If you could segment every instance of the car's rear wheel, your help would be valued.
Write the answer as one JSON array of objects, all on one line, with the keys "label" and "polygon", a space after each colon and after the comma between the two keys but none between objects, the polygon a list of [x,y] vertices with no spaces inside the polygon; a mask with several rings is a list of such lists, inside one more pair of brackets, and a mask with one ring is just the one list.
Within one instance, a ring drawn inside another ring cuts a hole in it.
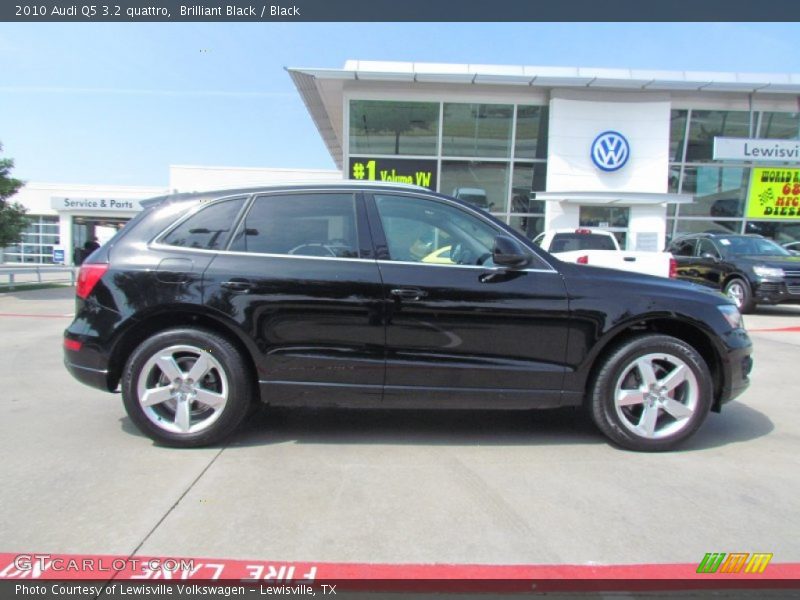
[{"label": "car's rear wheel", "polygon": [[748,283],[742,279],[738,278],[733,278],[725,285],[724,292],[736,305],[741,313],[747,313],[752,311],[755,305],[752,296],[752,292]]},{"label": "car's rear wheel", "polygon": [[705,361],[693,347],[678,339],[663,335],[643,335],[627,341],[609,354],[596,376],[590,399],[593,420],[605,435],[622,447],[640,451],[660,451],[672,449],[695,433],[705,419],[710,409],[712,398],[711,376]]},{"label": "car's rear wheel", "polygon": [[123,400],[127,413],[140,430],[154,440],[165,445],[180,447],[195,447],[216,443],[230,435],[244,420],[251,405],[252,391],[251,379],[240,353],[228,340],[211,331],[193,328],[182,328],[164,331],[140,344],[129,358],[122,381]]}]

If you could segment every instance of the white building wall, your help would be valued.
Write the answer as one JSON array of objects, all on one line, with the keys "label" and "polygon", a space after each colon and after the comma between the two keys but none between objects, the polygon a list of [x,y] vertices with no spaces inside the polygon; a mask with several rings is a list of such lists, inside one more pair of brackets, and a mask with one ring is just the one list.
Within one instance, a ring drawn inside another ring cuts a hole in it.
[{"label": "white building wall", "polygon": [[[660,94],[613,92],[579,92],[571,90],[554,90],[551,95],[548,150],[547,192],[593,192],[664,193],[668,192],[669,134],[671,104],[668,95]],[[590,153],[591,145],[598,134],[608,130],[617,131],[627,138],[630,146],[630,159],[620,170],[612,172],[601,171],[593,162]],[[635,248],[638,233],[656,233],[659,250],[664,245],[666,225],[666,205],[637,206],[631,206],[628,242],[630,248]],[[570,228],[579,226],[579,203],[564,202],[548,202],[545,229]]]},{"label": "white building wall", "polygon": [[[614,93],[577,93],[573,91],[553,91],[550,107],[549,150],[547,181],[547,192],[580,191],[608,191],[667,193],[670,110],[669,98],[662,95]],[[624,167],[614,172],[604,172],[596,167],[590,157],[591,145],[597,135],[606,130],[614,130],[626,137],[630,146],[630,158]]]}]

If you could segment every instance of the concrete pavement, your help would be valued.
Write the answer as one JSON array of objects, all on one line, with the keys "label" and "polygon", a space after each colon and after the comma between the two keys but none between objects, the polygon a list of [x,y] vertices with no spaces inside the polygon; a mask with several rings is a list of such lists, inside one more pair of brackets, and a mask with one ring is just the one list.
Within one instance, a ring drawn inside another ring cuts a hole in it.
[{"label": "concrete pavement", "polygon": [[0,378],[4,393],[0,408],[1,551],[163,555],[310,561],[409,563],[634,563],[699,561],[707,551],[774,552],[776,562],[800,561],[800,545],[795,532],[800,503],[797,454],[800,444],[796,375],[800,346],[800,331],[758,331],[800,326],[800,307],[767,308],[745,318],[756,349],[752,388],[739,400],[713,415],[682,451],[652,455],[616,450],[575,411],[519,412],[429,412],[264,410],[225,448],[178,450],[157,447],[136,431],[126,416],[119,398],[75,383],[61,364],[61,334],[73,305],[71,288],[0,294]]}]

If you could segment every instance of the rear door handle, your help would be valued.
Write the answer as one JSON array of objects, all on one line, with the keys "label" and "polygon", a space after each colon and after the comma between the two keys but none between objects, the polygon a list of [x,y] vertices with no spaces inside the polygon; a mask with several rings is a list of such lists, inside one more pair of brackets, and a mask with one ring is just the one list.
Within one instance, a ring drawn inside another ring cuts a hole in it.
[{"label": "rear door handle", "polygon": [[247,293],[255,287],[255,284],[251,281],[247,279],[236,278],[222,283],[221,287],[228,289],[235,292],[242,292]]},{"label": "rear door handle", "polygon": [[427,296],[427,292],[420,289],[412,288],[398,288],[390,290],[390,295],[398,299],[411,301],[418,300]]}]

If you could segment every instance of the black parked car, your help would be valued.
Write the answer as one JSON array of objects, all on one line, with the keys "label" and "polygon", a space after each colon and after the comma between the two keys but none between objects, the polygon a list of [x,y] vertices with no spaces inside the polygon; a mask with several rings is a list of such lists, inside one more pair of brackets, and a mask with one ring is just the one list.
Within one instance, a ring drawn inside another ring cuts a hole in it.
[{"label": "black parked car", "polygon": [[83,383],[111,391],[120,388],[130,419],[152,439],[172,446],[197,446],[217,442],[233,432],[246,417],[252,400],[283,406],[524,409],[586,404],[599,428],[620,446],[642,450],[668,450],[694,433],[708,414],[742,392],[749,383],[751,345],[735,306],[725,297],[686,283],[559,262],[512,229],[470,204],[415,187],[344,182],[164,197],[145,202],[145,210],[82,266],[77,287],[77,316],[65,333],[65,365]]},{"label": "black parked car", "polygon": [[800,303],[800,258],[777,244],[759,235],[742,235],[722,233],[703,233],[678,237],[669,244],[667,251],[672,253],[678,264],[678,278],[707,286],[722,291],[729,296],[743,313],[750,312],[758,304]]}]

